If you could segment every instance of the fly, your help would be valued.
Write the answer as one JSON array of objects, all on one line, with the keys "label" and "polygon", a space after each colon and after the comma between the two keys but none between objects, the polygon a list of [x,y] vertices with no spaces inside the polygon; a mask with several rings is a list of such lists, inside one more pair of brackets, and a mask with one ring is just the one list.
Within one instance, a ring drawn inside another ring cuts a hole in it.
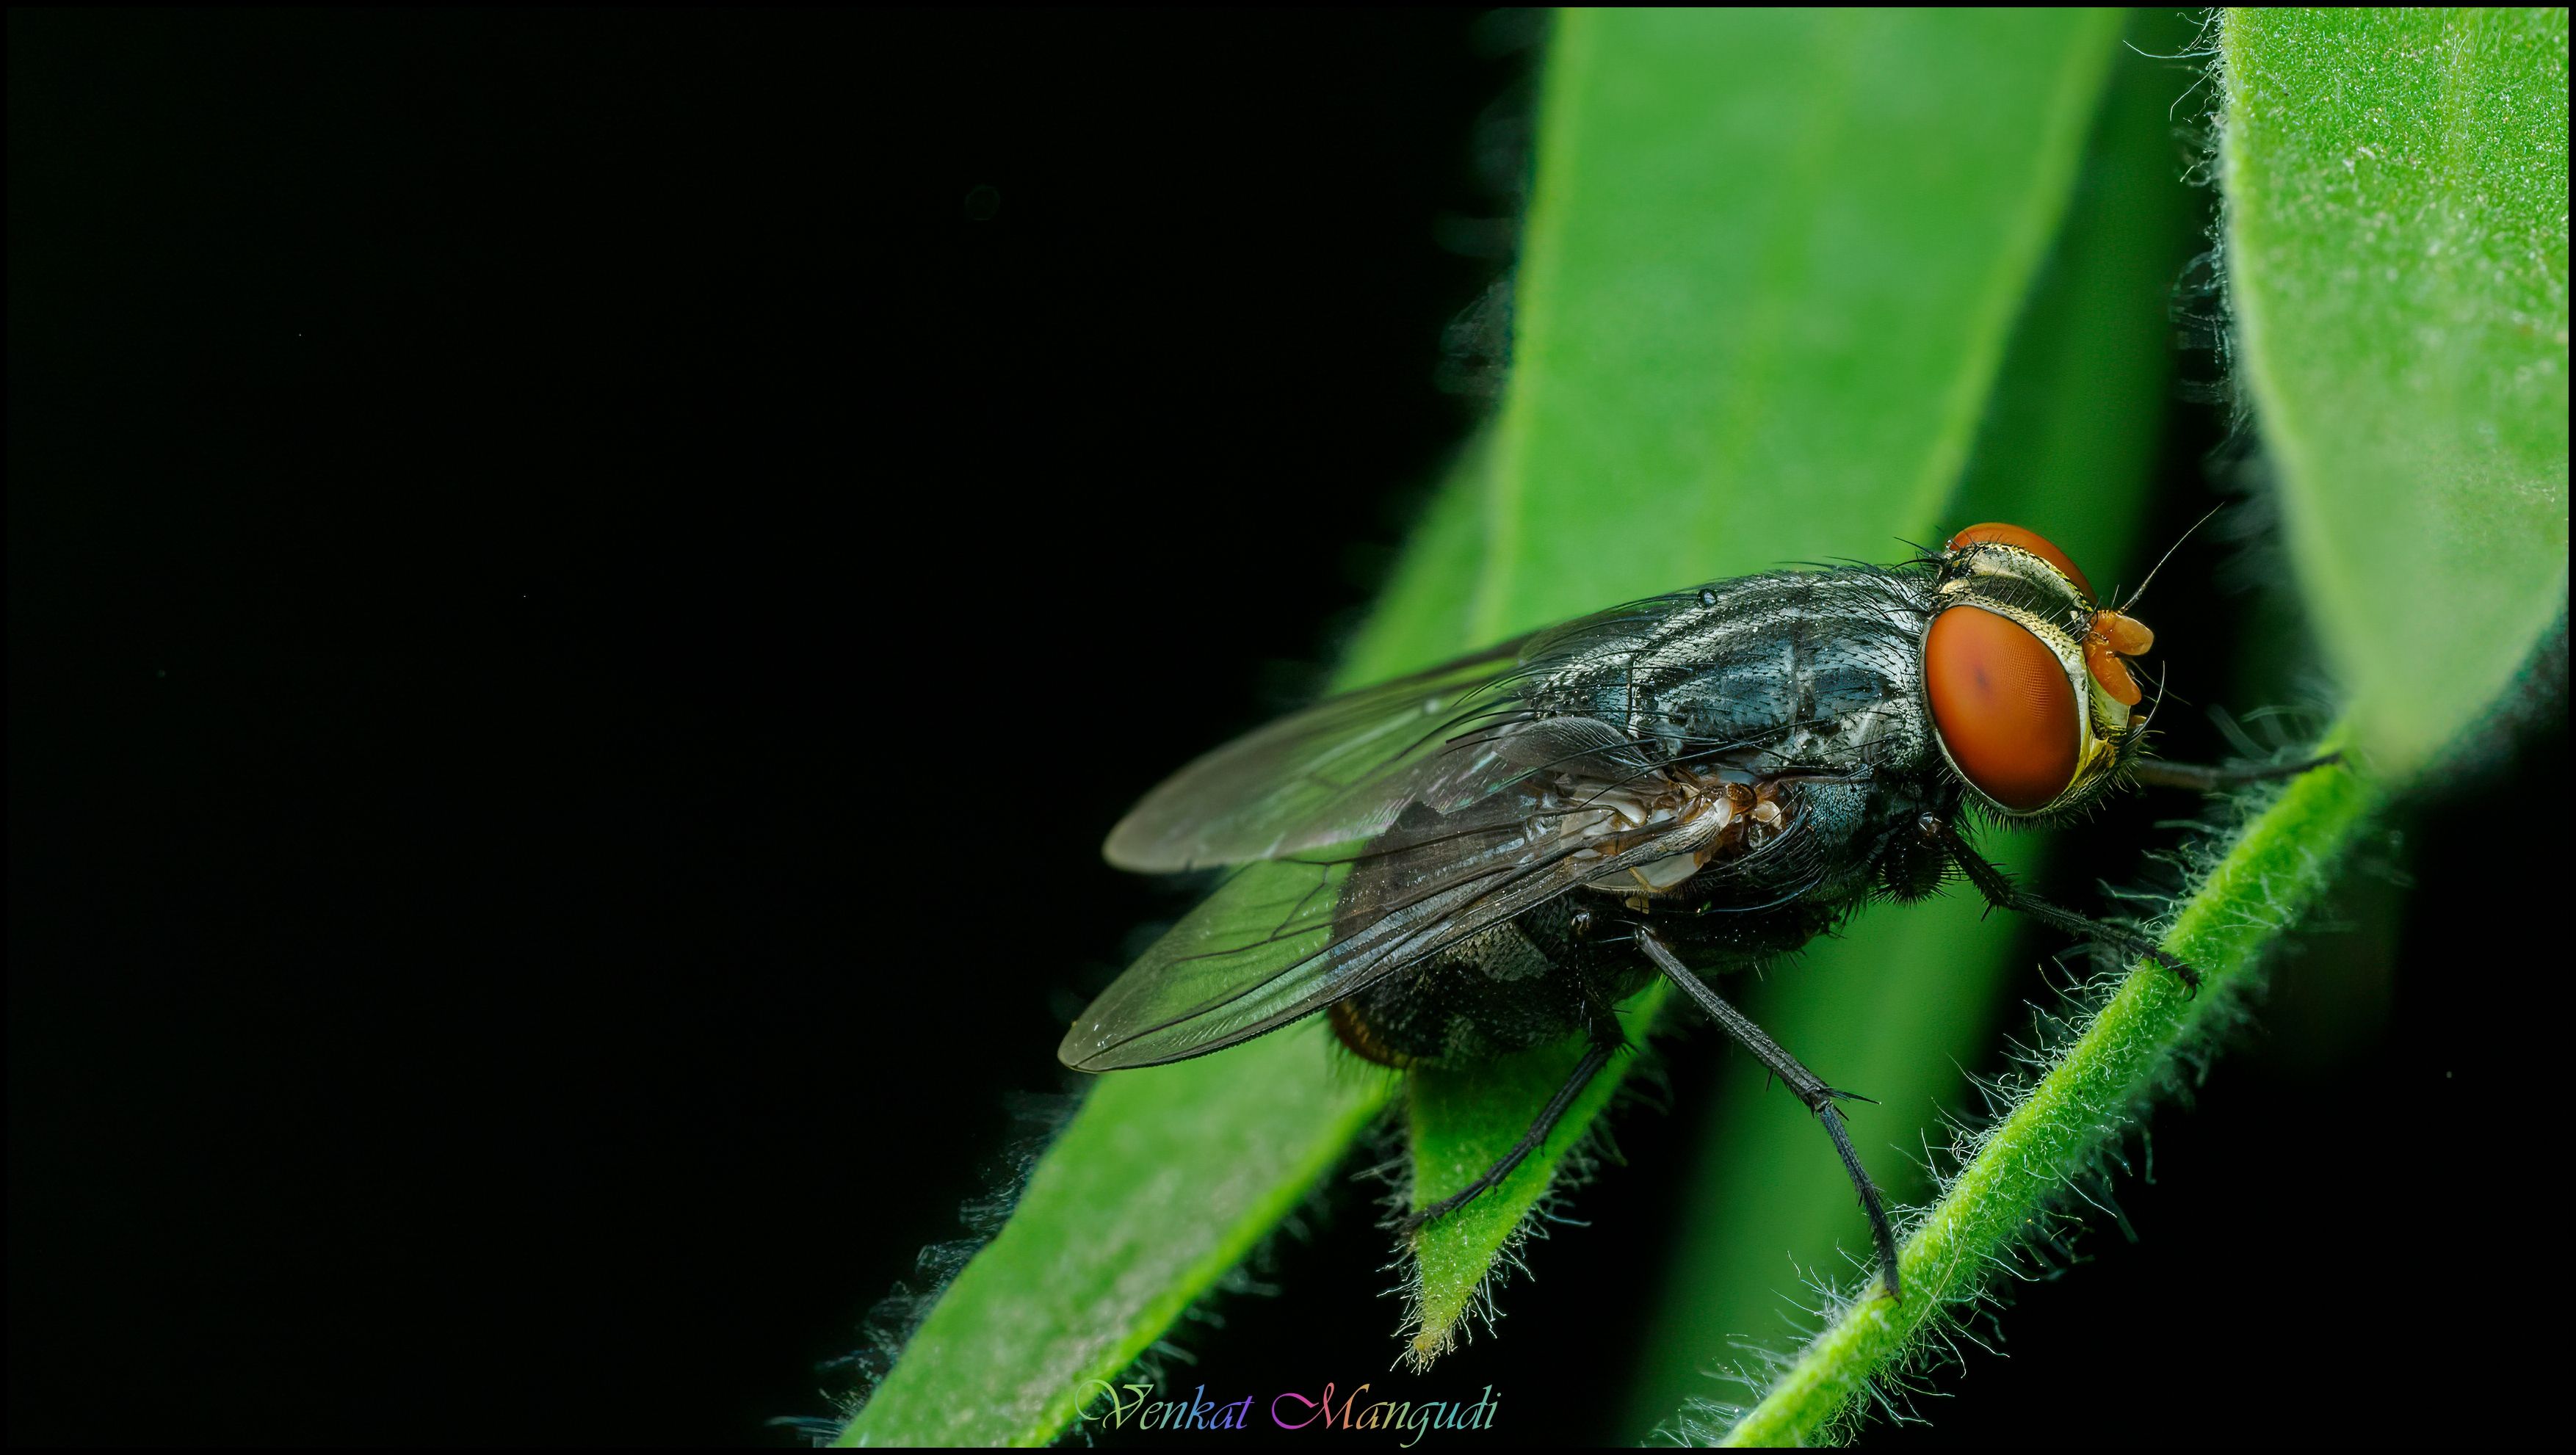
[{"label": "fly", "polygon": [[1970,845],[1971,827],[2057,822],[2123,784],[2208,788],[2322,765],[2234,772],[2148,762],[2134,662],[2154,638],[2126,609],[2098,606],[2088,581],[2059,547],[2025,528],[1986,522],[1901,565],[1769,572],[1619,606],[1411,677],[1327,700],[1200,757],[1147,795],[1110,834],[1104,854],[1116,866],[1155,873],[1234,865],[1236,871],[1089,1007],[1059,1048],[1065,1065],[1091,1073],[1160,1064],[1218,1051],[1320,1012],[1351,1053],[1390,1068],[1459,1065],[1588,1035],[1588,1052],[1516,1146],[1464,1190],[1410,1215],[1408,1233],[1491,1188],[1528,1156],[1626,1040],[1612,1007],[1663,976],[1795,1093],[1826,1129],[1867,1214],[1886,1291],[1898,1292],[1895,1238],[1836,1103],[1845,1098],[1734,1008],[1710,982],[1793,952],[1874,898],[1918,899],[1960,874],[1989,902],[2165,967],[2196,989],[2198,974],[2141,935],[2028,895]]}]

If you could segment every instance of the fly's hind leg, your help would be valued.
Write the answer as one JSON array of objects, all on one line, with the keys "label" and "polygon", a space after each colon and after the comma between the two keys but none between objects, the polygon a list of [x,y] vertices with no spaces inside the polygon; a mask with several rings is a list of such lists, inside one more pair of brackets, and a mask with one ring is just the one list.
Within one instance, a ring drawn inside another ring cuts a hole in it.
[{"label": "fly's hind leg", "polygon": [[1584,1089],[1626,1042],[1615,1015],[1604,1006],[1596,1006],[1591,1019],[1591,1042],[1570,1076],[1544,1107],[1515,1146],[1460,1191],[1407,1215],[1397,1226],[1398,1234],[1406,1237],[1499,1184],[1540,1147]]},{"label": "fly's hind leg", "polygon": [[1794,1093],[1824,1126],[1854,1186],[1869,1222],[1878,1258],[1880,1279],[1890,1298],[1901,1298],[1896,1242],[1879,1193],[1851,1142],[1836,1101],[1868,1099],[1829,1087],[1688,969],[1654,931],[1641,927],[1637,942],[1659,970],[1703,1008],[1733,1040],[1757,1058]]}]

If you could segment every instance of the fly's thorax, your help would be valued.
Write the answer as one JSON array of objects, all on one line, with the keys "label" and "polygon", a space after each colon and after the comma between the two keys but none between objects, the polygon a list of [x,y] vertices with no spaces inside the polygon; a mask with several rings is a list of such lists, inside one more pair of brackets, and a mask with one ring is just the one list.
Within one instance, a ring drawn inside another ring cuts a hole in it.
[{"label": "fly's thorax", "polygon": [[1751,579],[1688,642],[1691,653],[1662,672],[1644,672],[1631,709],[1638,731],[1658,733],[1671,752],[1762,774],[1799,766],[1906,774],[1927,760],[1922,707],[1922,608],[1905,578],[1881,572],[1785,572]]},{"label": "fly's thorax", "polygon": [[1642,643],[1604,708],[1672,761],[1765,774],[1791,768],[1909,773],[1928,762],[1919,640],[1929,603],[1920,574],[1856,569],[1826,572],[1778,572],[1708,588],[1654,640]]}]

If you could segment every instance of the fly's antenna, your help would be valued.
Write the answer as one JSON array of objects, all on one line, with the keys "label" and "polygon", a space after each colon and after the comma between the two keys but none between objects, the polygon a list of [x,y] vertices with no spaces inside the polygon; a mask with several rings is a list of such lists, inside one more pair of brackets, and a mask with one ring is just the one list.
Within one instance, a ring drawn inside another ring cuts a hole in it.
[{"label": "fly's antenna", "polygon": [[2203,525],[2224,509],[2226,502],[2221,502],[2188,527],[2150,571],[2148,576],[2115,611],[2124,616],[2135,605],[2161,568],[2180,547]]}]

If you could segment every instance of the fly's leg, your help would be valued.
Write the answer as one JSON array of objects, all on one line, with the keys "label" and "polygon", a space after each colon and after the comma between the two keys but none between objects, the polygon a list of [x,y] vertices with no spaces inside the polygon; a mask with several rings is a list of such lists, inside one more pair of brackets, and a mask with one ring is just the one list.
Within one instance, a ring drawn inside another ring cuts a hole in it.
[{"label": "fly's leg", "polygon": [[1513,1148],[1462,1190],[1406,1216],[1397,1226],[1398,1235],[1409,1237],[1423,1226],[1456,1209],[1500,1183],[1542,1144],[1581,1092],[1626,1042],[1614,1015],[1596,1009],[1591,1025],[1591,1043],[1578,1065]]},{"label": "fly's leg", "polygon": [[2056,905],[2023,891],[2002,871],[1968,845],[1949,821],[1928,812],[1917,823],[1925,838],[1940,844],[1992,906],[2025,914],[2068,932],[2108,944],[2131,958],[2146,958],[2175,973],[2193,993],[2199,990],[2202,978],[2195,968],[2162,950],[2148,937],[2132,930],[2111,925]]},{"label": "fly's leg", "polygon": [[2297,763],[2287,765],[2230,767],[2185,764],[2154,760],[2139,763],[2129,771],[2136,782],[2143,786],[2213,793],[2256,782],[2293,777],[2318,768],[2342,763],[2344,755],[2338,750]]},{"label": "fly's leg", "polygon": [[1891,1299],[1902,1298],[1896,1243],[1879,1193],[1850,1140],[1836,1100],[1868,1100],[1828,1086],[1683,965],[1655,931],[1641,927],[1637,941],[1659,970],[1700,1005],[1732,1039],[1757,1058],[1794,1093],[1824,1126],[1851,1179],[1870,1225],[1878,1257],[1880,1281]]}]

